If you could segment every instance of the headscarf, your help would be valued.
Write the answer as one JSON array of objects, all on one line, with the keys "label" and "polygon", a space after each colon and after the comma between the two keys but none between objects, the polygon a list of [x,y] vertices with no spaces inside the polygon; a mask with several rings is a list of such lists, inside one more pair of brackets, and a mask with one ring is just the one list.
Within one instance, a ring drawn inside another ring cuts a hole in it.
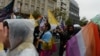
[{"label": "headscarf", "polygon": [[[23,55],[26,56],[23,54],[32,54],[28,56],[38,56],[38,55],[34,46],[33,45],[33,35],[34,27],[32,21],[27,19],[8,19],[3,22],[6,22],[8,23],[9,31],[9,39],[10,45],[10,49],[7,55],[10,56],[18,56]],[[22,52],[26,50],[26,49],[30,49],[30,51],[27,51],[30,53],[25,52],[27,53],[23,52],[25,53]]]},{"label": "headscarf", "polygon": [[20,43],[18,44],[19,40],[21,40],[21,43],[24,42],[31,42],[32,44],[33,40],[33,28],[34,30],[33,25],[34,24],[30,23],[32,22],[26,19],[9,19],[11,20],[7,19],[9,20],[4,20],[8,23],[9,29],[9,37],[10,45],[11,49],[16,47],[17,45],[21,44]]}]

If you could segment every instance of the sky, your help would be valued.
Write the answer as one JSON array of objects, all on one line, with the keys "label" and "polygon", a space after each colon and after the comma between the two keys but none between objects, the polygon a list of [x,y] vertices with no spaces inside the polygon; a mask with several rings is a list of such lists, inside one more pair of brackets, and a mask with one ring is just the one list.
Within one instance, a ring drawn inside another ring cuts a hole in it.
[{"label": "sky", "polygon": [[89,20],[94,17],[98,14],[100,14],[100,0],[76,0],[76,3],[77,1],[80,9],[80,17],[83,18],[81,17],[86,17],[87,19],[88,20]]}]

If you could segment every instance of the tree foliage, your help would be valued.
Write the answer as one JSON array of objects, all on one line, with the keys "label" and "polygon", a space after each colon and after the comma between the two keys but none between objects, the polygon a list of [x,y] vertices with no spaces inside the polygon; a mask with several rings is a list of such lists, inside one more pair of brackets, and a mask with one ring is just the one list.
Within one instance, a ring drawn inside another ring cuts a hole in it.
[{"label": "tree foliage", "polygon": [[85,18],[87,17],[83,17],[80,21],[80,25],[83,26],[85,26],[88,22],[89,21]]},{"label": "tree foliage", "polygon": [[66,19],[66,12],[65,11],[61,13],[63,21],[64,20]]},{"label": "tree foliage", "polygon": [[41,15],[39,10],[35,10],[33,13],[34,18],[37,19],[39,19],[37,18],[41,16]]},{"label": "tree foliage", "polygon": [[57,19],[58,15],[59,17],[61,13],[59,8],[57,8],[52,11],[52,12]]},{"label": "tree foliage", "polygon": [[52,11],[52,12],[57,19],[59,17],[57,16],[62,16],[62,19],[65,20],[66,18],[66,12],[64,10],[63,12],[58,8],[57,8]]},{"label": "tree foliage", "polygon": [[71,18],[68,18],[67,22],[66,20],[65,23],[67,25],[72,25],[73,23]]}]

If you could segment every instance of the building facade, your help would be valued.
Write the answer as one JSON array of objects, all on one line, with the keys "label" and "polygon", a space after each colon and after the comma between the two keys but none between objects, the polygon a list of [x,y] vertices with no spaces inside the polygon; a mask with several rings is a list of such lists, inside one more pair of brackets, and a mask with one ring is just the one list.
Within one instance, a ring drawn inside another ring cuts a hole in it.
[{"label": "building facade", "polygon": [[[57,3],[53,0],[15,0],[15,6],[14,7],[18,9],[16,10],[23,12],[21,13],[25,13],[28,14],[33,13],[34,10],[39,10],[42,15],[47,15],[47,10],[49,9],[53,10],[55,7],[55,3]],[[21,9],[21,10],[20,11],[20,9]]]},{"label": "building facade", "polygon": [[68,8],[67,9],[68,5],[67,7],[68,3],[67,0],[57,0],[56,3],[57,1],[56,7],[60,9],[62,10],[60,11],[66,11]]},{"label": "building facade", "polygon": [[64,20],[67,20],[69,15],[69,1],[67,0],[57,0],[56,8],[58,8],[62,11],[60,12],[65,12],[66,14],[66,19]]},{"label": "building facade", "polygon": [[80,17],[79,14],[79,7],[76,1],[74,0],[70,0],[69,7],[69,18],[72,20],[73,24],[79,24]]},{"label": "building facade", "polygon": [[[14,7],[14,11],[16,12],[20,12],[24,14],[28,14],[32,13],[36,10],[39,10],[42,15],[46,15],[47,17],[47,11],[48,9],[53,10],[56,8],[62,9],[61,10],[61,12],[65,12],[66,14],[66,19],[65,20],[69,19],[68,18],[72,19],[73,23],[76,24],[74,23],[79,23],[79,18],[80,20],[79,13],[79,7],[76,1],[74,0],[15,0]],[[0,0],[0,9],[4,8],[4,7],[8,4],[13,0]]]},{"label": "building facade", "polygon": [[66,12],[66,19],[64,20],[67,20],[69,18],[72,20],[73,24],[78,24],[80,19],[79,14],[79,7],[76,1],[74,0],[57,0],[57,6],[56,7],[61,9],[62,12]]},{"label": "building facade", "polygon": [[11,2],[11,0],[0,0],[0,9],[4,8],[5,6]]},{"label": "building facade", "polygon": [[[54,10],[56,3],[56,1],[54,0],[15,0],[14,6],[14,10],[17,12],[19,12],[27,14],[33,13],[33,11],[38,10],[39,10],[42,15],[47,15],[47,11],[48,9],[53,10]],[[0,9],[4,8],[7,4],[8,4],[13,0],[0,0]]]}]

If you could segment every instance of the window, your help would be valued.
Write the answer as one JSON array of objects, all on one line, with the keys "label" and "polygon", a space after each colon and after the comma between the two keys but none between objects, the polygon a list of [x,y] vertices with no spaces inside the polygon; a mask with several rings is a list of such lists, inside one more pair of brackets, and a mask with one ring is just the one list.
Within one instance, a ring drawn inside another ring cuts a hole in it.
[{"label": "window", "polygon": [[26,13],[28,10],[28,4],[25,4],[25,8],[24,6],[25,10]]},{"label": "window", "polygon": [[32,2],[35,2],[35,0],[32,0]]},{"label": "window", "polygon": [[42,10],[42,14],[44,14],[44,8],[42,8],[41,12]]},{"label": "window", "polygon": [[30,0],[25,0],[26,3],[29,3]]},{"label": "window", "polygon": [[35,11],[34,10],[34,6],[32,4],[31,6],[31,12]]},{"label": "window", "polygon": [[39,8],[38,6],[36,10],[39,10]]},{"label": "window", "polygon": [[0,6],[4,6],[4,0],[0,0]]},{"label": "window", "polygon": [[43,0],[41,0],[41,3],[44,4],[46,2]]},{"label": "window", "polygon": [[35,2],[35,0],[31,0],[31,4],[34,4]]},{"label": "window", "polygon": [[40,0],[37,0],[37,6],[40,7]]},{"label": "window", "polygon": [[11,1],[13,0],[8,0]]}]

